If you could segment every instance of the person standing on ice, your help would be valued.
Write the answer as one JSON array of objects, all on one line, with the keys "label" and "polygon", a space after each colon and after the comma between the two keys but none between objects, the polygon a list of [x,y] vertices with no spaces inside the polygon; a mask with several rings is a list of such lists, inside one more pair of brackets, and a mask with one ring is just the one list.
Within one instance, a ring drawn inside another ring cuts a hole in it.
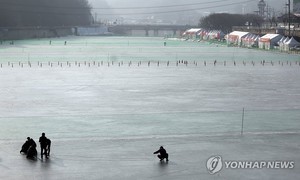
[{"label": "person standing on ice", "polygon": [[47,149],[47,141],[48,141],[45,135],[45,133],[42,133],[42,135],[39,139],[41,150],[41,158],[43,158],[44,153],[47,159],[48,158]]},{"label": "person standing on ice", "polygon": [[46,143],[46,152],[45,152],[47,155],[48,157],[50,154],[51,140],[47,138]]},{"label": "person standing on ice", "polygon": [[159,154],[157,156],[160,160],[161,161],[165,160],[163,159],[166,158],[166,161],[170,161],[168,159],[168,154],[164,148],[163,147],[162,145],[159,150],[156,151],[152,154]]}]

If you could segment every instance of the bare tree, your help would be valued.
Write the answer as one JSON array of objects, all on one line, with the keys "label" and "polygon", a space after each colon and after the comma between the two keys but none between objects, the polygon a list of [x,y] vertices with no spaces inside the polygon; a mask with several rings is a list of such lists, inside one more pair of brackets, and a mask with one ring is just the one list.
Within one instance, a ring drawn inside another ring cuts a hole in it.
[{"label": "bare tree", "polygon": [[3,27],[7,26],[12,27],[37,26],[67,26],[84,25],[88,25],[92,22],[91,13],[91,8],[87,0],[25,0],[0,0],[0,26]]},{"label": "bare tree", "polygon": [[202,18],[199,22],[199,26],[203,28],[210,29],[222,30],[224,32],[228,32],[232,31],[232,27],[235,26],[243,26],[248,24],[249,26],[250,24],[253,26],[260,26],[263,21],[264,20],[260,17],[256,15],[250,14],[243,15],[239,14],[231,14],[225,13],[221,13],[219,14],[212,14],[208,16]]}]

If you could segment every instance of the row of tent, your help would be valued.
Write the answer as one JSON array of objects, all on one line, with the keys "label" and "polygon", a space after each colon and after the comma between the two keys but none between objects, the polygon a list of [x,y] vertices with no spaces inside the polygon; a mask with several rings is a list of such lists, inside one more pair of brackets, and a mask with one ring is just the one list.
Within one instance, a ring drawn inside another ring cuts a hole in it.
[{"label": "row of tent", "polygon": [[238,31],[234,31],[226,35],[221,31],[217,30],[213,30],[209,31],[201,28],[194,28],[192,29],[186,30],[182,35],[183,38],[187,39],[210,40],[226,40],[227,44],[235,46],[246,47],[256,47],[269,50],[270,49],[278,49],[282,51],[288,51],[298,46],[300,47],[300,43],[297,41],[292,37],[291,38],[283,36],[279,34],[267,34],[261,37],[259,35],[253,34],[249,32]]},{"label": "row of tent", "polygon": [[230,44],[245,47],[258,47],[262,49],[268,49],[266,50],[274,49],[278,49],[282,51],[288,51],[293,48],[297,46],[300,46],[300,43],[292,37],[291,38],[278,34],[267,34],[261,37],[257,35],[247,32],[238,31],[234,31],[225,36],[225,40],[226,39],[228,44]]},{"label": "row of tent", "polygon": [[186,39],[196,39],[205,40],[220,39],[224,39],[225,35],[222,31],[216,30],[207,30],[200,28],[193,28],[188,30],[187,30],[181,35]]}]

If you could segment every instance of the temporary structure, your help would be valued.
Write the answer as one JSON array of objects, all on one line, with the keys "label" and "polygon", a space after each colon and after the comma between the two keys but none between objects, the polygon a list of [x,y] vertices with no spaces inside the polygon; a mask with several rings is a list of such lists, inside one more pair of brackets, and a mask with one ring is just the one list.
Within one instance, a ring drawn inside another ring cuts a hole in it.
[{"label": "temporary structure", "polygon": [[284,43],[285,51],[289,51],[290,49],[291,48],[297,46],[295,45],[300,45],[300,43],[297,41],[292,37],[290,40]]},{"label": "temporary structure", "polygon": [[200,40],[208,40],[209,35],[208,37],[209,31],[208,30],[202,29],[202,30],[197,33],[199,34],[197,34]]},{"label": "temporary structure", "polygon": [[199,28],[191,28],[193,29],[189,29],[185,31],[182,35],[184,38],[191,39],[195,39],[196,38],[198,33],[203,29]]},{"label": "temporary structure", "polygon": [[242,38],[241,41],[241,46],[247,47],[251,48],[249,47],[257,46],[259,36],[254,34],[250,34],[249,32],[249,34]]},{"label": "temporary structure", "polygon": [[258,47],[258,44],[260,37],[259,35],[255,35],[252,39],[250,45],[251,43],[251,47]]},{"label": "temporary structure", "polygon": [[279,34],[267,34],[263,36],[259,39],[259,48],[264,49],[272,49],[275,47],[273,46],[278,46],[278,42],[280,41],[283,36]]},{"label": "temporary structure", "polygon": [[251,33],[248,32],[238,31],[234,31],[230,33],[227,36],[227,44],[231,44],[241,46],[242,44],[242,38],[246,37],[246,36]]},{"label": "temporary structure", "polygon": [[287,37],[282,36],[282,38],[276,43],[280,46],[281,45],[286,38]]},{"label": "temporary structure", "polygon": [[281,51],[285,51],[286,47],[285,48],[285,43],[289,41],[290,39],[291,38],[287,37],[286,38],[281,41],[283,42],[279,42],[280,50]]},{"label": "temporary structure", "polygon": [[222,31],[218,30],[212,30],[208,32],[207,35],[207,39],[210,40],[216,39],[220,39],[224,38],[224,33]]}]

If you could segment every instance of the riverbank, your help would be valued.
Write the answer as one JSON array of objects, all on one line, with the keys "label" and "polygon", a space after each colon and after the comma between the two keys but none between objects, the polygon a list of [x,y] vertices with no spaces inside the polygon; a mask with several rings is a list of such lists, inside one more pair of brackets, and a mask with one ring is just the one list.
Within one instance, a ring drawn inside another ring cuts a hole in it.
[{"label": "riverbank", "polygon": [[[14,41],[13,45],[6,42],[0,46],[0,62],[25,62],[29,61],[34,62],[82,62],[87,61],[94,62],[110,62],[115,61],[115,65],[119,62],[144,62],[152,61],[157,63],[158,61],[163,62],[189,61],[189,64],[196,62],[201,62],[197,64],[203,64],[204,61],[209,62],[213,62],[216,60],[219,64],[225,61],[229,64],[236,62],[254,62],[258,63],[263,61],[268,62],[278,62],[289,61],[294,62],[300,60],[298,55],[287,54],[278,52],[264,51],[260,51],[253,49],[230,47],[206,42],[204,43],[176,40],[170,40],[161,38],[139,37],[93,36],[94,37],[80,36],[69,36],[69,37],[29,40],[24,40]],[[166,46],[163,45],[166,41]]]},{"label": "riverbank", "polygon": [[224,40],[225,41],[217,40],[199,40],[189,39],[173,38],[169,38],[173,40],[185,41],[197,43],[204,43],[215,44],[217,46],[224,46],[229,47],[242,48],[251,49],[259,51],[264,51],[276,53],[293,54],[300,54],[300,50],[294,50],[284,51],[279,49],[279,47],[276,47],[272,49],[262,49],[257,47],[253,47],[239,46],[231,44],[226,44],[228,43]]},{"label": "riverbank", "polygon": [[0,39],[1,43],[4,41],[10,41],[17,40],[30,39],[51,38],[73,36],[86,36],[107,35],[111,35],[108,31],[108,27],[107,27],[103,25],[94,25],[96,26],[78,27],[0,27]]}]

